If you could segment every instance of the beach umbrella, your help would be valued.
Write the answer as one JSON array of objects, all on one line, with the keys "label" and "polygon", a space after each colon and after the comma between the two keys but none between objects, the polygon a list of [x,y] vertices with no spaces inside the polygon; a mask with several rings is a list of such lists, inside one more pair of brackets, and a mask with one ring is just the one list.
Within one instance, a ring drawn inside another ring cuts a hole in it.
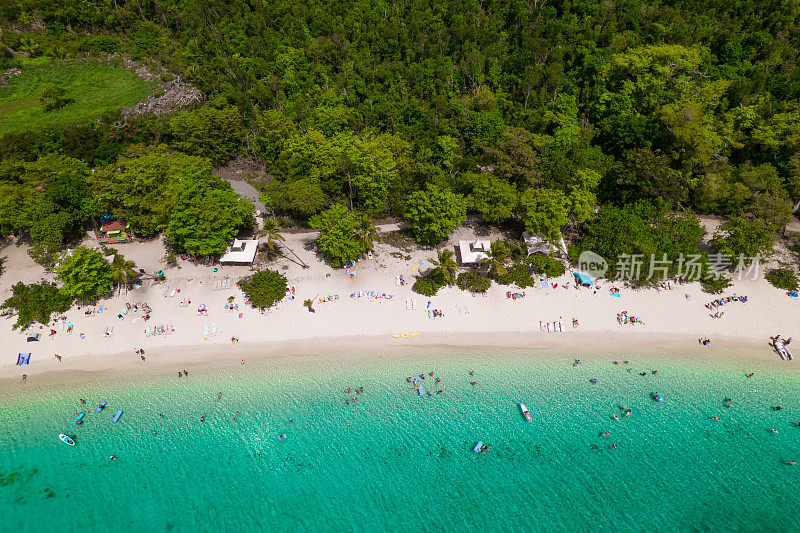
[{"label": "beach umbrella", "polygon": [[205,304],[200,304],[198,307],[198,312],[201,312],[206,310],[207,308]]}]

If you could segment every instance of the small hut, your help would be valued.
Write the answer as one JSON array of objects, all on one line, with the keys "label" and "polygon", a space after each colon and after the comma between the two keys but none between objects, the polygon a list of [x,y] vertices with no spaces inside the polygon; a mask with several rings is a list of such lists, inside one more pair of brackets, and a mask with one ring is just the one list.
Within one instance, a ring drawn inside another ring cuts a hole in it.
[{"label": "small hut", "polygon": [[233,243],[220,258],[219,261],[222,265],[234,265],[247,266],[252,265],[255,259],[258,245],[258,240],[244,240],[234,239]]},{"label": "small hut", "polygon": [[102,244],[126,243],[133,241],[129,233],[129,224],[116,220],[108,220],[101,225],[98,236],[98,242]]}]

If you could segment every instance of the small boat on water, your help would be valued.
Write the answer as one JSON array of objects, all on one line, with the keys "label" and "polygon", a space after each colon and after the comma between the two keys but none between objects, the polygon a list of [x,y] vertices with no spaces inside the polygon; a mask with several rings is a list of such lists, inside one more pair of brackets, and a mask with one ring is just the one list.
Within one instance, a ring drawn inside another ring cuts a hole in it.
[{"label": "small boat on water", "polygon": [[82,423],[85,415],[86,414],[82,412],[78,414],[72,422],[74,424],[78,425]]},{"label": "small boat on water", "polygon": [[62,434],[59,435],[60,440],[68,445],[73,446],[75,445],[74,436]]},{"label": "small boat on water", "polygon": [[112,422],[117,422],[123,413],[122,409],[116,412],[116,413],[112,419]]},{"label": "small boat on water", "polygon": [[658,394],[660,393],[655,392],[651,393],[652,398],[657,401],[662,402],[664,401],[663,397],[662,397]]},{"label": "small boat on water", "polygon": [[519,404],[523,415],[524,415],[528,422],[532,422],[532,418],[529,412],[524,404]]},{"label": "small boat on water", "polygon": [[103,410],[106,406],[107,402],[106,401],[102,401],[97,408],[96,411],[99,412],[103,411]]}]

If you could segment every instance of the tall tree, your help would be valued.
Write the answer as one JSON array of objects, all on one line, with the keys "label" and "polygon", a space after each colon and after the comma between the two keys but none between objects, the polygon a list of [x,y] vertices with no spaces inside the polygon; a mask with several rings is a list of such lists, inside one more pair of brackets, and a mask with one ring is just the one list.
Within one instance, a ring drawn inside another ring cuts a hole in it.
[{"label": "tall tree", "polygon": [[456,275],[458,270],[458,266],[454,258],[455,256],[455,252],[449,249],[437,249],[437,259],[429,259],[431,262],[441,274],[448,285],[455,283]]}]

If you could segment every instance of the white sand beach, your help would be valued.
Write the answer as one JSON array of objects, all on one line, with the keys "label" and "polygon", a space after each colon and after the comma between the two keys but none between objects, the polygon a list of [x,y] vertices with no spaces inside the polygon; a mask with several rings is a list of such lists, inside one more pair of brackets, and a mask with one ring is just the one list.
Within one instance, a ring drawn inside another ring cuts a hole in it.
[{"label": "white sand beach", "polygon": [[[253,271],[250,267],[203,266],[179,259],[177,267],[165,267],[163,245],[159,240],[114,246],[148,273],[164,269],[166,281],[144,280],[140,286],[88,307],[74,307],[64,315],[66,320],[47,325],[35,325],[27,331],[12,330],[13,318],[0,318],[0,338],[7,349],[0,362],[0,377],[9,378],[59,370],[87,370],[119,368],[133,364],[165,364],[222,357],[234,359],[245,352],[250,357],[313,351],[343,350],[348,346],[452,345],[510,347],[543,346],[610,351],[656,345],[693,346],[695,352],[750,346],[738,356],[780,360],[768,344],[771,335],[800,335],[800,301],[771,286],[763,279],[738,281],[721,296],[747,296],[747,302],[735,301],[709,311],[705,304],[718,297],[702,292],[700,284],[669,285],[671,289],[632,290],[619,283],[598,281],[599,289],[576,288],[570,271],[558,279],[549,279],[546,287],[522,289],[493,285],[484,296],[476,296],[451,286],[429,299],[410,290],[417,273],[429,269],[436,251],[410,246],[405,250],[379,242],[371,258],[358,261],[352,271],[327,267],[313,252],[314,233],[286,234],[285,245],[310,266],[304,269],[289,252],[263,266],[283,272],[295,293],[264,313],[247,306],[236,282]],[[0,283],[0,297],[6,299],[16,281],[31,283],[51,276],[28,257],[25,246],[10,244],[2,251],[7,257]],[[451,238],[451,247],[460,239],[473,239],[477,236],[468,228],[460,228]],[[127,304],[146,304],[152,308],[149,321],[143,321],[144,310],[127,309]],[[643,323],[621,324],[616,317],[625,310]],[[17,353],[32,353],[29,366],[16,366]],[[698,337],[710,337],[716,347],[708,348],[697,344]],[[304,299],[314,299],[314,314],[303,306]],[[28,333],[41,333],[39,342],[27,342]],[[391,335],[406,332],[420,333],[413,337],[395,338]],[[144,348],[146,361],[142,363],[134,350]],[[429,309],[440,310],[444,316],[431,318]],[[524,298],[508,299],[508,292],[525,294]],[[610,295],[612,285],[620,289],[619,297]],[[198,314],[200,304],[207,306],[207,314]],[[711,317],[717,312],[725,312],[719,320]],[[161,325],[169,334],[155,333]],[[232,296],[234,309],[225,309]],[[82,244],[94,246],[91,236]],[[402,274],[407,284],[397,284]],[[397,226],[381,227],[385,232]]]}]

